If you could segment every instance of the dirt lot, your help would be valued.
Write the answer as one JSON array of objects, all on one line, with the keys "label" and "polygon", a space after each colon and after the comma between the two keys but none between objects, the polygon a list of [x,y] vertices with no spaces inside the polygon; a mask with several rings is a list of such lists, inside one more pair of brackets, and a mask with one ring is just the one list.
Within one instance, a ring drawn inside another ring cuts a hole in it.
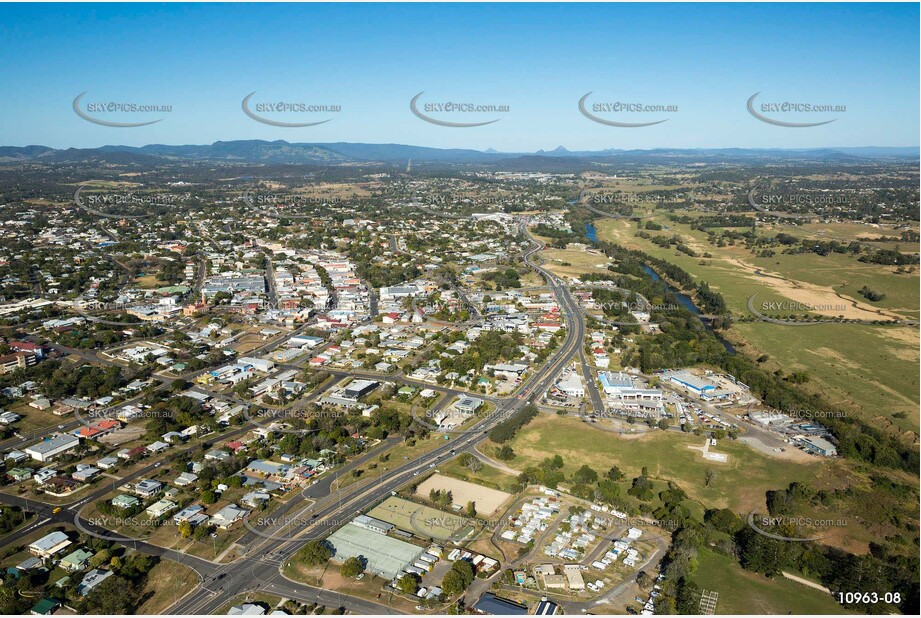
[{"label": "dirt lot", "polygon": [[120,430],[115,431],[99,438],[99,442],[113,446],[117,446],[139,439],[147,432],[143,426],[137,425],[135,426],[127,426]]},{"label": "dirt lot", "polygon": [[496,512],[503,503],[510,497],[508,493],[460,480],[444,476],[439,474],[435,474],[423,482],[418,488],[415,495],[425,498],[429,497],[429,492],[433,489],[451,491],[455,504],[465,505],[470,501],[475,502],[477,512],[483,515],[491,515]]}]

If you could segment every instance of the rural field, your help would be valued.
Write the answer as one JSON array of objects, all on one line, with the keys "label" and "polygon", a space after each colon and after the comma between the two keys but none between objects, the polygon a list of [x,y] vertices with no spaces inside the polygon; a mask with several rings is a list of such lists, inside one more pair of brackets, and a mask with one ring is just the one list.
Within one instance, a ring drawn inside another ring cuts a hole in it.
[{"label": "rural field", "polygon": [[720,615],[741,614],[813,614],[817,615],[850,613],[828,594],[800,583],[780,577],[769,579],[762,575],[744,570],[733,558],[705,550],[698,557],[698,567],[691,577],[703,590],[718,592],[719,596],[715,613]]},{"label": "rural field", "polygon": [[[700,452],[687,446],[702,446],[703,439],[693,435],[674,432],[656,432],[633,437],[624,437],[594,428],[574,418],[541,415],[523,428],[510,443],[517,456],[510,464],[517,469],[540,463],[546,457],[558,454],[564,459],[564,473],[570,475],[584,463],[602,474],[615,464],[630,478],[640,474],[642,467],[647,467],[652,478],[673,480],[692,498],[709,507],[728,508],[740,513],[765,508],[765,491],[787,486],[791,482],[812,479],[826,463],[792,463],[769,458],[742,444],[721,440],[715,450],[730,455],[726,464],[704,460]],[[706,469],[713,469],[718,474],[710,487],[703,487]]]},{"label": "rural field", "polygon": [[[662,214],[651,219],[668,228],[657,234],[678,234],[698,253],[710,252],[713,258],[695,258],[635,236],[636,223],[624,220],[600,219],[595,222],[599,237],[674,263],[722,294],[734,317],[749,318],[748,299],[756,293],[755,307],[761,311],[762,303],[802,303],[817,307],[811,314],[859,319],[918,319],[919,306],[918,274],[894,274],[895,268],[861,263],[850,257],[836,254],[823,257],[814,254],[776,255],[770,258],[756,258],[742,246],[716,247],[707,243],[705,233],[670,221]],[[739,320],[724,334],[752,357],[768,355],[767,368],[787,373],[798,370],[807,372],[811,379],[805,389],[825,393],[830,402],[872,424],[900,433],[907,442],[917,442],[919,431],[918,412],[918,327],[845,324],[790,326]],[[886,299],[872,304],[856,292],[865,285],[886,293]],[[855,237],[871,233],[852,227],[843,229]],[[794,313],[781,311],[766,312],[778,314]],[[789,345],[793,339],[803,345]]]}]

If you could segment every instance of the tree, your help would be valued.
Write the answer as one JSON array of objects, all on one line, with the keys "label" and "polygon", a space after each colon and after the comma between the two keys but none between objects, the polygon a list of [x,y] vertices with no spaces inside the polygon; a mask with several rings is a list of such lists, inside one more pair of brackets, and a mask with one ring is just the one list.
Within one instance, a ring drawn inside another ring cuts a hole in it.
[{"label": "tree", "polygon": [[467,517],[474,518],[477,514],[476,506],[474,501],[469,501],[466,506],[466,513]]},{"label": "tree", "polygon": [[743,521],[736,513],[729,509],[710,509],[705,512],[704,520],[717,530],[727,534],[734,535],[742,529],[744,525]]},{"label": "tree", "polygon": [[451,568],[445,576],[442,583],[442,588],[446,595],[451,596],[462,593],[473,582],[475,575],[472,565],[468,562],[464,560],[458,560],[453,563]]},{"label": "tree", "polygon": [[400,591],[406,594],[415,594],[420,580],[417,574],[411,573],[406,573],[397,581],[397,586]]},{"label": "tree", "polygon": [[598,474],[587,465],[583,465],[573,474],[573,481],[578,484],[592,484],[598,481]]},{"label": "tree", "polygon": [[356,577],[364,571],[364,563],[357,557],[351,557],[346,559],[341,568],[340,572],[343,577],[352,578]]},{"label": "tree", "polygon": [[188,539],[192,535],[193,531],[191,523],[187,520],[184,520],[179,523],[178,527],[178,531],[182,539]]},{"label": "tree", "polygon": [[716,472],[711,469],[707,469],[705,473],[705,487],[709,487],[716,478]]},{"label": "tree", "polygon": [[637,576],[637,582],[638,586],[644,590],[648,590],[652,586],[653,582],[653,578],[649,573],[645,571],[641,571]]},{"label": "tree", "polygon": [[797,544],[770,538],[756,532],[750,528],[745,528],[739,533],[740,557],[740,562],[744,569],[761,573],[769,577],[777,575],[785,568],[789,566],[793,551],[798,550],[792,546]]},{"label": "tree", "polygon": [[90,567],[96,568],[106,564],[110,561],[112,556],[112,552],[107,549],[103,549],[90,558],[89,563]]},{"label": "tree", "polygon": [[209,489],[202,492],[200,497],[202,502],[207,505],[214,504],[217,500],[217,496],[214,491]]},{"label": "tree", "polygon": [[504,461],[508,461],[512,460],[515,456],[513,449],[508,445],[504,445],[496,449],[496,456],[499,460]]},{"label": "tree", "polygon": [[606,475],[609,479],[616,482],[625,479],[625,474],[616,466],[612,466]]},{"label": "tree", "polygon": [[304,563],[309,566],[318,566],[326,563],[330,558],[332,554],[330,547],[325,541],[319,540],[313,540],[306,543],[302,551],[303,555]]}]

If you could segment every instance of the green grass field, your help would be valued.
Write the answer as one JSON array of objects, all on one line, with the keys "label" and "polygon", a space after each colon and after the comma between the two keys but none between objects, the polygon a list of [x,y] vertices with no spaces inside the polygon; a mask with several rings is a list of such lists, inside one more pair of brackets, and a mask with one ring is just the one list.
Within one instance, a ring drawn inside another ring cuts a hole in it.
[{"label": "green grass field", "polygon": [[[918,274],[894,275],[894,268],[862,263],[853,258],[838,254],[823,256],[812,254],[787,255],[778,253],[772,258],[757,258],[742,245],[718,247],[708,244],[706,234],[685,224],[675,224],[661,214],[651,219],[669,229],[648,232],[653,235],[678,235],[700,254],[711,253],[711,258],[691,257],[672,248],[665,249],[656,245],[649,240],[635,236],[636,223],[624,220],[601,219],[595,222],[599,239],[613,241],[628,247],[640,249],[649,254],[676,264],[694,276],[706,280],[712,288],[723,294],[731,311],[740,314],[747,314],[746,301],[752,294],[759,293],[758,300],[787,300],[783,295],[773,291],[768,281],[752,272],[752,267],[795,281],[825,288],[832,293],[837,292],[848,298],[836,302],[856,301],[876,308],[892,310],[907,317],[918,317],[919,310]],[[885,293],[887,298],[876,303],[870,303],[857,292],[864,285]],[[789,227],[771,231],[789,232]]]},{"label": "green grass field", "polygon": [[[757,292],[756,307],[761,309],[761,303],[791,301],[850,305],[852,300],[890,315],[917,317],[919,310],[918,274],[896,275],[893,268],[864,264],[844,255],[819,256],[814,254],[778,255],[771,258],[755,258],[745,247],[715,247],[706,242],[706,235],[685,225],[670,223],[662,213],[654,219],[670,229],[650,233],[666,235],[679,234],[699,253],[710,252],[713,259],[692,258],[671,248],[664,249],[645,239],[635,237],[636,224],[630,221],[602,219],[595,222],[599,238],[641,250],[675,264],[699,279],[705,280],[724,297],[731,312],[738,316],[748,316],[747,300]],[[783,326],[757,322],[737,322],[727,333],[729,339],[747,341],[751,346],[742,350],[755,357],[763,353],[773,357],[768,369],[805,370],[813,379],[805,388],[826,394],[830,401],[878,426],[918,433],[919,382],[916,368],[919,361],[917,328],[843,324],[804,326]],[[885,293],[887,298],[878,303],[869,303],[856,292],[863,284]],[[756,268],[799,283],[784,282],[754,274]],[[862,318],[873,319],[874,313],[859,312]],[[765,311],[774,314],[794,313],[781,311]],[[905,419],[892,417],[903,412]]]},{"label": "green grass field", "polygon": [[416,534],[423,534],[432,538],[444,541],[452,538],[464,527],[463,516],[425,506],[399,497],[392,496],[368,512],[368,516],[391,523],[404,531]]},{"label": "green grass field", "polygon": [[[591,427],[573,418],[542,416],[525,426],[510,443],[517,456],[510,464],[518,469],[537,464],[545,458],[559,453],[565,461],[564,473],[569,476],[584,463],[602,474],[615,464],[630,478],[637,476],[645,465],[653,478],[673,480],[691,497],[710,507],[730,508],[738,512],[747,512],[756,508],[765,509],[765,490],[785,487],[791,482],[812,479],[825,462],[795,463],[769,458],[741,443],[722,440],[713,450],[730,455],[726,464],[705,461],[700,452],[687,446],[703,446],[703,437],[673,432],[653,432],[642,437],[628,438]],[[717,475],[710,487],[703,487],[706,469],[713,469]]]},{"label": "green grass field", "polygon": [[705,590],[719,592],[716,614],[796,614],[819,615],[850,613],[828,594],[799,583],[779,577],[772,580],[761,575],[744,570],[733,558],[705,550],[698,557],[699,567],[690,578]]},{"label": "green grass field", "polygon": [[[511,492],[517,482],[516,477],[491,466],[485,464],[476,473],[459,464],[457,457],[447,462],[439,464],[439,470],[442,474],[502,491]],[[514,466],[513,461],[509,464]]]},{"label": "green grass field", "polygon": [[[830,403],[840,406],[843,411],[860,415],[877,427],[893,425],[903,431],[919,431],[918,404],[919,381],[918,370],[917,331],[914,331],[914,348],[909,348],[905,339],[908,329],[858,325],[839,325],[783,326],[761,322],[735,323],[732,329],[757,350],[770,356],[768,369],[781,369],[786,373],[796,370],[806,370],[812,380],[804,386],[809,390],[822,390]],[[905,418],[894,417],[901,412]]]}]

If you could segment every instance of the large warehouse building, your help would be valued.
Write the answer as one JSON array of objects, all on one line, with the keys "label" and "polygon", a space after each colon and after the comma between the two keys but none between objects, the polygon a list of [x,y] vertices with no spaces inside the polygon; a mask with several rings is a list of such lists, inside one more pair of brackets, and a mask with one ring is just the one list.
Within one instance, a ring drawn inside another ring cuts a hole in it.
[{"label": "large warehouse building", "polygon": [[343,561],[350,557],[360,557],[366,560],[366,571],[388,579],[393,579],[401,575],[404,568],[417,560],[425,552],[424,548],[390,537],[370,528],[350,522],[331,535],[328,539],[333,548],[333,559]]},{"label": "large warehouse building", "polygon": [[25,452],[35,460],[43,462],[48,461],[57,455],[67,452],[77,447],[80,442],[79,438],[68,434],[59,434],[26,448]]}]

